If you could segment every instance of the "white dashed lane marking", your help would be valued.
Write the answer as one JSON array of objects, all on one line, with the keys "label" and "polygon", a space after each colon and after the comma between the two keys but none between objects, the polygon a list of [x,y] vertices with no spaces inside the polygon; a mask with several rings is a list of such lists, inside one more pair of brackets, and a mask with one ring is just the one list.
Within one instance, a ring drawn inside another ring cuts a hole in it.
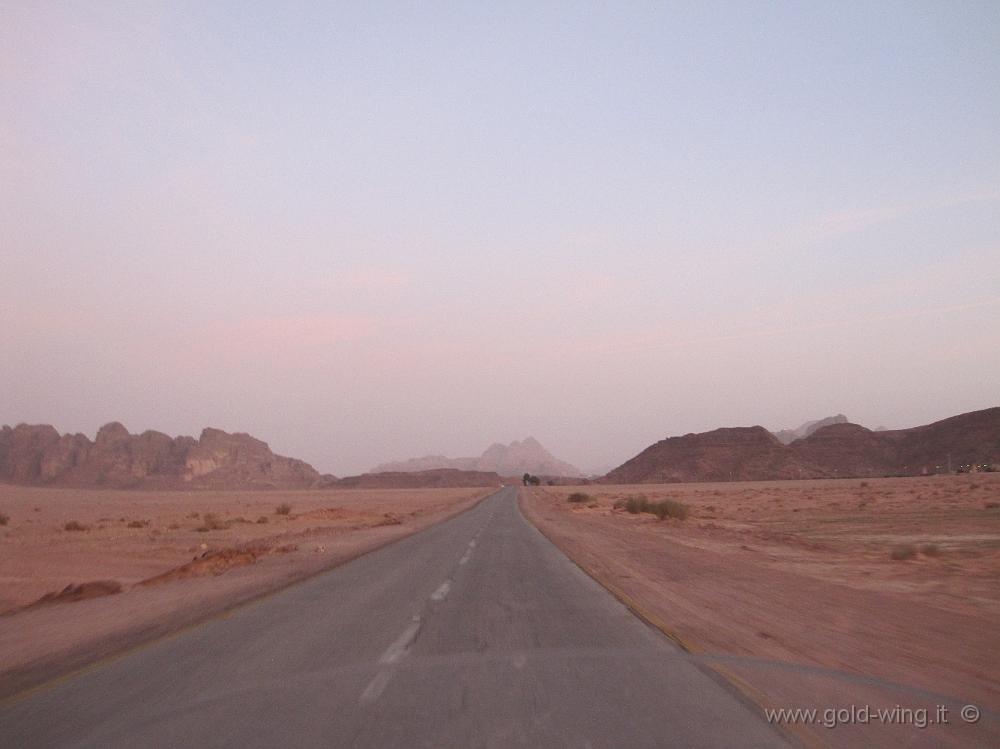
[{"label": "white dashed lane marking", "polygon": [[451,581],[446,579],[434,592],[430,597],[431,600],[436,602],[444,600],[450,591],[451,585]]}]

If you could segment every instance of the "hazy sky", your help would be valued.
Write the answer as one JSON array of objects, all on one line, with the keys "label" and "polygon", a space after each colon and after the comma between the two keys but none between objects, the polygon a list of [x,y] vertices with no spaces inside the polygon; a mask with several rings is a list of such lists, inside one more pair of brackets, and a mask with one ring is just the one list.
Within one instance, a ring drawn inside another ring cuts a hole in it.
[{"label": "hazy sky", "polygon": [[839,411],[868,426],[905,427],[1000,403],[1000,5],[996,2],[692,3],[92,3],[0,0],[0,423],[43,422],[89,434],[113,418],[136,430],[196,434],[205,425],[251,433],[324,471],[353,474],[385,460],[432,453],[477,454],[490,443],[533,435],[560,457],[586,468],[614,466],[663,436],[735,424],[784,428]]}]

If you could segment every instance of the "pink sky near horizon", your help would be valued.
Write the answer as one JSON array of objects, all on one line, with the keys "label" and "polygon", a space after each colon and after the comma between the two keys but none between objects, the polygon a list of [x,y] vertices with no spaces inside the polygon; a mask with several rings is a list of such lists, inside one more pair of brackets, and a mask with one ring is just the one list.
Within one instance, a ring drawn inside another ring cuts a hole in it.
[{"label": "pink sky near horizon", "polygon": [[42,423],[91,435],[105,422],[195,436],[205,426],[252,433],[279,451],[341,476],[421,454],[477,455],[490,444],[535,436],[558,457],[587,470],[611,468],[662,437],[738,424],[786,428],[840,412],[867,426],[906,427],[1000,404],[1000,101],[999,10],[987,6],[889,3],[882,7],[762,9],[734,4],[723,19],[698,3],[648,8],[413,8],[380,6],[75,3],[71,6],[14,2],[0,5],[0,421]]}]

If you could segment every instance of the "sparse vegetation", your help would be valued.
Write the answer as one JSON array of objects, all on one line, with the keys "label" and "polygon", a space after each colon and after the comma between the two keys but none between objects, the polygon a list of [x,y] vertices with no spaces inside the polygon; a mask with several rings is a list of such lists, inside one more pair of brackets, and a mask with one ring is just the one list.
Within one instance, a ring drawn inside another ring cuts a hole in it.
[{"label": "sparse vegetation", "polygon": [[288,516],[290,514],[292,509],[290,505],[286,503],[281,503],[275,510],[275,514]]},{"label": "sparse vegetation", "polygon": [[909,560],[915,558],[917,554],[917,548],[912,544],[901,544],[894,547],[893,548],[890,553],[890,557],[892,560],[899,561]]},{"label": "sparse vegetation", "polygon": [[993,509],[1000,508],[1000,502],[993,501],[985,502],[984,507],[987,509]]},{"label": "sparse vegetation", "polygon": [[678,501],[668,499],[652,503],[648,511],[657,516],[660,521],[668,517],[680,520],[685,520],[689,514],[689,507]]},{"label": "sparse vegetation", "polygon": [[146,527],[149,523],[146,521],[135,520],[128,523],[127,526],[129,528],[141,528]]},{"label": "sparse vegetation", "polygon": [[67,522],[64,526],[64,531],[85,531],[89,529],[88,527],[75,520]]},{"label": "sparse vegetation", "polygon": [[0,526],[5,526],[8,524],[9,520],[9,516],[1,512],[0,513]]},{"label": "sparse vegetation", "polygon": [[259,524],[265,524],[269,522],[269,520],[267,516],[261,516],[257,518],[256,523]]},{"label": "sparse vegetation", "polygon": [[567,501],[571,503],[578,503],[580,504],[589,502],[592,499],[590,495],[582,492],[574,492],[568,496]]},{"label": "sparse vegetation", "polygon": [[639,495],[617,500],[613,506],[617,509],[622,509],[631,514],[647,513],[655,515],[660,521],[668,517],[683,520],[689,516],[690,508],[686,505],[675,500],[666,499],[659,501],[651,501],[643,495]]},{"label": "sparse vegetation", "polygon": [[929,544],[924,544],[920,549],[921,554],[928,557],[938,557],[942,554],[940,547],[936,544],[931,543]]},{"label": "sparse vegetation", "polygon": [[225,529],[229,526],[212,513],[205,513],[203,517],[203,525],[195,529],[198,532],[206,532],[214,530],[221,530]]}]

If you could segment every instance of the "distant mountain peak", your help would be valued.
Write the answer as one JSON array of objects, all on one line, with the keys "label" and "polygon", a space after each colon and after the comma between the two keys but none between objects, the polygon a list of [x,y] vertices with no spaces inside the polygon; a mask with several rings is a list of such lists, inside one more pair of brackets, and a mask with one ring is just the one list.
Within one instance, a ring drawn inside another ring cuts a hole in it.
[{"label": "distant mountain peak", "polygon": [[836,414],[836,415],[812,421],[807,422],[794,429],[785,429],[773,433],[776,438],[781,442],[786,445],[803,438],[807,437],[819,429],[833,424],[848,423],[849,421],[848,417],[841,413]]},{"label": "distant mountain peak", "polygon": [[479,457],[448,458],[441,456],[426,456],[403,461],[384,463],[372,469],[370,473],[420,471],[447,468],[498,473],[502,476],[519,476],[525,473],[547,476],[582,476],[582,472],[574,466],[553,456],[536,438],[530,436],[522,440],[515,440],[508,444],[492,443]]}]

